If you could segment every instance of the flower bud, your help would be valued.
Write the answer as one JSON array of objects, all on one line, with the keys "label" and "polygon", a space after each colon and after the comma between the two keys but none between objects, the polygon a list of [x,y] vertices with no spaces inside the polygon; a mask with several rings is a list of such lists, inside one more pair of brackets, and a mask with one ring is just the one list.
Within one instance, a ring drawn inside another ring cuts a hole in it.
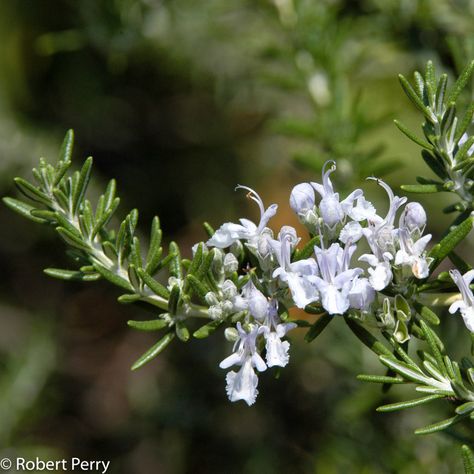
[{"label": "flower bud", "polygon": [[230,252],[238,259],[243,255],[244,251],[243,245],[240,240],[236,240],[238,241],[233,242],[231,246],[230,247]]},{"label": "flower bud", "polygon": [[400,227],[406,227],[410,232],[416,229],[421,229],[425,227],[427,218],[426,213],[424,209],[420,203],[416,202],[411,202],[406,205],[404,210],[400,218]]},{"label": "flower bud", "polygon": [[237,288],[235,284],[230,280],[225,280],[221,288],[224,300],[232,300],[237,294]]},{"label": "flower bud", "polygon": [[233,327],[229,327],[225,329],[224,334],[225,337],[227,341],[232,342],[234,342],[238,340],[239,339],[239,335],[237,329]]},{"label": "flower bud", "polygon": [[295,213],[300,214],[305,214],[309,210],[313,209],[315,203],[315,199],[314,190],[309,183],[302,183],[295,186],[292,191],[290,197],[290,206]]},{"label": "flower bud", "polygon": [[322,199],[319,205],[319,211],[324,223],[329,227],[333,227],[341,221],[344,217],[344,212],[340,203],[336,195],[328,195]]},{"label": "flower bud", "polygon": [[223,314],[222,307],[221,309],[220,305],[212,305],[214,306],[210,306],[208,310],[208,314],[211,319],[216,320],[221,318]]},{"label": "flower bud", "polygon": [[272,237],[271,233],[263,231],[258,237],[256,249],[257,247],[257,250],[258,256],[264,259],[271,253],[271,247],[269,241]]},{"label": "flower bud", "polygon": [[227,300],[222,302],[221,301],[221,306],[223,314],[226,315],[231,314],[234,310],[234,305],[232,301]]},{"label": "flower bud", "polygon": [[250,280],[243,289],[243,294],[246,299],[248,303],[248,308],[249,312],[255,319],[259,320],[263,320],[267,316],[269,307],[269,303],[266,297],[255,287],[254,283]]},{"label": "flower bud", "polygon": [[239,263],[237,259],[234,254],[230,253],[226,253],[224,259],[223,264],[224,270],[224,274],[229,275],[237,271],[239,266]]},{"label": "flower bud", "polygon": [[210,306],[217,305],[219,304],[219,301],[216,295],[212,292],[208,292],[207,294],[206,292],[205,299],[206,303]]}]

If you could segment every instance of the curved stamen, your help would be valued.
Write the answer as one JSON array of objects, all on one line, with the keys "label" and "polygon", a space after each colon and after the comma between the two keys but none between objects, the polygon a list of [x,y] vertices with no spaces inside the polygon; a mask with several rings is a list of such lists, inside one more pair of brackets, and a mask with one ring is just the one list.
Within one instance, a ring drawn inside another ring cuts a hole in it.
[{"label": "curved stamen", "polygon": [[242,185],[237,185],[235,189],[235,190],[239,189],[243,189],[247,191],[248,191],[247,197],[255,202],[256,202],[259,207],[261,216],[261,220],[263,216],[265,211],[263,201],[257,192],[252,189],[249,187]]},{"label": "curved stamen", "polygon": [[[333,160],[329,160],[324,163],[322,170],[323,174],[323,186],[325,191],[330,193],[332,194],[333,193],[333,189],[332,184],[330,180],[329,175],[336,170],[336,162]],[[329,165],[330,169],[326,169]]]}]

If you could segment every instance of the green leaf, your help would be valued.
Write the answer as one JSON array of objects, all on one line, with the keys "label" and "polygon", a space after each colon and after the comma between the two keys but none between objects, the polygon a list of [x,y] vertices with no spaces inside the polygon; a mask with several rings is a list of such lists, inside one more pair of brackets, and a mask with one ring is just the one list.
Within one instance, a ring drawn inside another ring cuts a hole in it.
[{"label": "green leaf", "polygon": [[51,199],[43,192],[35,186],[27,181],[20,177],[14,178],[14,182],[17,187],[25,196],[34,201],[39,202],[48,206],[52,205],[51,204]]},{"label": "green leaf", "polygon": [[474,102],[473,101],[468,107],[465,113],[461,122],[458,126],[456,131],[455,140],[455,144],[459,141],[462,136],[468,129],[470,127],[473,120],[474,112]]},{"label": "green leaf", "polygon": [[198,339],[202,339],[207,337],[211,334],[221,325],[223,321],[221,320],[214,320],[202,326],[193,333],[193,337],[197,338]]},{"label": "green leaf", "polygon": [[443,430],[454,425],[460,421],[466,416],[463,415],[457,415],[450,418],[415,430],[415,434],[420,435],[424,435],[429,434]]},{"label": "green leaf", "polygon": [[86,252],[90,252],[90,246],[87,244],[79,237],[63,227],[57,227],[56,230],[66,243],[74,247]]},{"label": "green leaf", "polygon": [[429,323],[433,325],[438,325],[440,324],[440,320],[438,316],[429,308],[419,303],[415,303],[414,305],[416,310],[420,316],[422,318]]},{"label": "green leaf", "polygon": [[448,177],[446,170],[442,161],[437,157],[433,156],[430,152],[425,149],[421,150],[422,157],[425,162],[432,171],[440,178],[444,180]]},{"label": "green leaf", "polygon": [[428,150],[433,150],[433,146],[424,140],[418,137],[414,134],[405,126],[400,122],[398,120],[394,120],[394,122],[398,129],[404,134],[411,140],[423,148],[427,149]]},{"label": "green leaf", "polygon": [[105,267],[97,263],[94,263],[94,268],[106,279],[112,283],[128,291],[135,291],[133,287],[127,280],[116,274],[111,271]]},{"label": "green leaf", "polygon": [[91,233],[91,238],[94,238],[97,233],[104,228],[104,227],[108,222],[117,209],[120,203],[120,198],[116,197],[108,209],[100,215],[100,219],[96,223]]},{"label": "green leaf", "polygon": [[169,245],[169,254],[173,255],[169,263],[169,267],[170,275],[176,278],[181,279],[183,278],[183,272],[182,268],[180,250],[178,244],[173,241]]},{"label": "green leaf", "polygon": [[465,474],[474,474],[474,456],[472,451],[467,445],[463,445],[461,448],[462,455]]},{"label": "green leaf", "polygon": [[459,163],[453,167],[453,171],[463,170],[467,170],[471,165],[472,167],[473,162],[472,158],[466,159],[468,155],[469,151],[474,143],[474,137],[471,136],[460,146],[455,155],[456,162]]},{"label": "green leaf", "polygon": [[327,325],[335,318],[327,313],[324,313],[309,329],[305,336],[305,341],[309,343],[319,336],[327,326]]},{"label": "green leaf", "polygon": [[437,369],[446,377],[447,373],[443,358],[437,343],[437,338],[433,334],[433,332],[423,320],[421,320],[420,325],[426,340],[429,346],[431,353],[435,359],[437,364]]},{"label": "green leaf", "polygon": [[140,368],[144,365],[149,362],[162,352],[169,344],[173,340],[175,336],[175,332],[169,332],[153,346],[146,352],[132,365],[131,370],[136,370]]},{"label": "green leaf", "polygon": [[458,225],[436,245],[431,250],[427,256],[434,259],[430,265],[430,272],[432,272],[444,259],[470,232],[473,226],[473,217],[470,216]]},{"label": "green leaf", "polygon": [[357,379],[365,382],[385,384],[403,384],[407,382],[403,379],[399,377],[395,377],[375,375],[359,374],[361,375],[357,375]]},{"label": "green leaf", "polygon": [[162,231],[160,227],[160,222],[158,216],[155,216],[152,221],[150,236],[150,243],[146,261],[146,265],[145,268],[146,272],[152,275],[154,274],[162,255],[162,249],[161,245],[162,237]]},{"label": "green leaf", "polygon": [[142,296],[139,294],[135,294],[137,293],[132,294],[126,293],[128,294],[123,294],[118,297],[117,301],[122,304],[131,304],[141,300]]},{"label": "green leaf", "polygon": [[177,284],[172,287],[169,298],[168,303],[168,308],[171,315],[176,315],[181,294],[181,290]]},{"label": "green leaf", "polygon": [[60,148],[58,164],[62,162],[71,162],[72,155],[74,143],[74,132],[71,128],[67,132]]},{"label": "green leaf", "polygon": [[205,231],[209,238],[210,238],[214,235],[215,231],[211,225],[207,222],[204,222],[203,225]]},{"label": "green leaf", "polygon": [[467,64],[467,65],[451,89],[448,98],[447,102],[455,102],[466,85],[470,78],[474,69],[474,60]]},{"label": "green leaf", "polygon": [[442,74],[440,77],[436,91],[436,107],[437,111],[441,111],[443,106],[448,78],[447,74]]},{"label": "green leaf", "polygon": [[460,415],[467,414],[472,413],[470,412],[474,411],[474,402],[470,401],[461,405],[456,408],[456,413]]},{"label": "green leaf", "polygon": [[351,330],[358,338],[365,345],[374,352],[379,355],[384,355],[392,357],[392,354],[388,348],[369,332],[358,323],[350,318],[345,317],[344,319]]},{"label": "green leaf", "polygon": [[197,279],[194,275],[190,274],[188,274],[186,278],[186,282],[187,281],[194,292],[198,297],[203,304],[207,304],[205,296],[210,291],[206,286],[204,283]]},{"label": "green leaf", "polygon": [[48,222],[48,220],[33,215],[30,213],[36,209],[33,206],[13,198],[8,197],[4,197],[2,200],[6,206],[15,212],[24,217],[34,222],[43,224]]},{"label": "green leaf", "polygon": [[156,331],[161,329],[167,326],[169,324],[165,320],[161,319],[152,319],[154,320],[139,321],[131,320],[127,321],[127,325],[132,328],[143,331]]},{"label": "green leaf", "polygon": [[297,249],[294,254],[293,261],[298,261],[304,259],[310,258],[314,253],[314,249],[315,245],[319,245],[320,241],[320,237],[319,235],[310,239],[301,249]]},{"label": "green leaf", "polygon": [[100,279],[101,275],[97,273],[86,273],[79,271],[61,269],[53,268],[48,268],[44,270],[44,273],[51,277],[64,280],[75,281],[95,281]]},{"label": "green leaf", "polygon": [[434,394],[435,395],[430,395],[423,397],[415,399],[381,406],[376,409],[377,412],[390,412],[413,407],[424,404],[443,397],[442,395]]},{"label": "green leaf", "polygon": [[176,322],[176,334],[179,339],[183,342],[187,342],[188,341],[190,337],[190,333],[188,329],[184,323],[184,321],[178,320]]},{"label": "green leaf", "polygon": [[401,189],[407,192],[423,194],[442,192],[447,192],[443,185],[431,184],[415,184],[413,185],[401,185]]},{"label": "green leaf", "polygon": [[449,253],[448,257],[455,267],[463,274],[472,269],[472,266],[456,253],[454,251]]},{"label": "green leaf", "polygon": [[427,107],[423,102],[421,98],[416,93],[408,81],[401,73],[398,77],[401,85],[404,91],[409,98],[418,109],[426,115],[430,114]]},{"label": "green leaf", "polygon": [[411,366],[400,361],[391,356],[380,355],[379,358],[382,363],[406,379],[426,385],[428,380],[427,377],[414,370]]},{"label": "green leaf", "polygon": [[92,157],[88,157],[84,163],[81,169],[78,180],[74,189],[72,197],[72,211],[75,216],[84,197],[86,191],[90,180],[91,170],[93,160]]},{"label": "green leaf", "polygon": [[435,68],[433,63],[430,59],[427,63],[425,73],[425,77],[426,85],[431,87],[434,91],[436,88],[436,79]]},{"label": "green leaf", "polygon": [[146,285],[152,291],[157,295],[165,299],[169,298],[170,294],[169,290],[163,285],[156,280],[149,274],[144,270],[140,268],[137,268],[138,275],[143,281]]}]

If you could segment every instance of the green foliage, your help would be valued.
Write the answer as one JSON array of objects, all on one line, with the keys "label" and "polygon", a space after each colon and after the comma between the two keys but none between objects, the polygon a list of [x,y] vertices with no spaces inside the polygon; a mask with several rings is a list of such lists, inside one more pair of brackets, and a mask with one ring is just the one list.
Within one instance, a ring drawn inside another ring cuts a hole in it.
[{"label": "green foliage", "polygon": [[[416,135],[399,122],[395,122],[398,128],[410,139],[423,148],[422,155],[425,162],[441,181],[434,181],[427,178],[418,178],[420,185],[405,185],[401,188],[408,192],[423,193],[450,192],[458,195],[461,199],[457,204],[453,205],[452,210],[472,211],[474,198],[472,190],[474,174],[474,169],[471,150],[474,143],[474,137],[465,134],[471,126],[474,110],[471,103],[467,107],[463,117],[459,116],[457,112],[461,105],[462,99],[461,94],[469,82],[474,69],[474,60],[471,60],[452,87],[448,89],[448,77],[445,73],[437,77],[433,63],[428,61],[424,76],[416,71],[414,75],[414,86],[402,75],[398,76],[403,89],[408,97],[423,115],[424,121],[422,128],[425,139],[419,139]],[[445,211],[451,212],[451,207]]]},{"label": "green foliage", "polygon": [[[54,227],[65,243],[74,249],[74,264],[79,269],[63,269],[49,268],[45,270],[46,275],[64,280],[93,281],[103,278],[127,292],[118,298],[121,303],[146,303],[152,305],[158,313],[158,319],[151,321],[130,321],[128,326],[142,330],[156,330],[168,328],[169,332],[133,365],[133,369],[137,369],[160,353],[171,341],[175,333],[181,341],[188,341],[190,334],[183,321],[188,318],[207,318],[206,308],[193,302],[193,291],[204,304],[206,290],[199,292],[210,278],[211,266],[215,258],[215,252],[204,252],[202,243],[198,248],[186,275],[183,266],[178,245],[174,242],[170,243],[168,256],[163,254],[162,233],[158,217],[152,220],[149,249],[143,259],[140,240],[136,234],[138,211],[132,210],[118,226],[116,230],[110,225],[120,201],[116,194],[116,183],[112,179],[94,206],[86,197],[91,175],[92,158],[86,159],[80,170],[70,173],[74,136],[70,130],[65,137],[57,163],[52,165],[41,159],[39,168],[33,170],[34,184],[19,177],[15,179],[16,185],[25,196],[37,204],[33,205],[8,197],[3,199],[5,204],[15,212],[38,223]],[[154,276],[168,267],[172,280],[164,285]]]}]

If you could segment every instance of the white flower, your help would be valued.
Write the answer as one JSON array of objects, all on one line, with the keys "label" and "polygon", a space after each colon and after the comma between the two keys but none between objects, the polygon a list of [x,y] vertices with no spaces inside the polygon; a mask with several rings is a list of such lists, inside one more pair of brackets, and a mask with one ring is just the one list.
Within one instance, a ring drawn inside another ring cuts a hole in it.
[{"label": "white flower", "polygon": [[[339,194],[334,192],[333,186],[331,181],[329,175],[336,170],[336,165],[334,161],[327,161],[323,167],[323,185],[312,182],[311,184],[314,188],[321,196],[321,200],[319,204],[319,211],[324,223],[331,229],[343,220],[346,214],[345,209],[349,210],[353,205],[354,200],[362,195],[362,191],[358,189],[354,191],[345,199],[341,203],[339,200]],[[329,169],[325,169],[329,164]]]},{"label": "white flower", "polygon": [[373,218],[376,214],[376,211],[374,207],[371,202],[367,201],[363,195],[359,195],[356,200],[356,206],[347,207],[346,214],[352,219],[359,222],[365,220]]},{"label": "white flower", "polygon": [[238,260],[233,253],[226,253],[224,257],[223,264],[224,271],[226,275],[229,275],[238,270],[239,264]]},{"label": "white flower", "polygon": [[380,291],[390,284],[393,276],[390,263],[394,256],[396,249],[396,242],[397,232],[394,228],[394,222],[397,211],[408,200],[404,197],[401,198],[395,195],[389,186],[383,181],[376,179],[377,183],[385,189],[389,197],[389,209],[385,218],[375,215],[367,219],[368,227],[363,229],[363,233],[373,254],[363,254],[358,260],[367,262],[371,267],[368,271],[370,275],[369,281],[376,291]]},{"label": "white flower", "polygon": [[392,254],[388,252],[383,252],[379,258],[371,254],[365,254],[359,257],[359,261],[364,261],[373,267],[368,269],[369,276],[369,281],[375,291],[380,291],[387,287],[390,283],[392,281],[393,275],[390,262],[393,258]]},{"label": "white flower", "polygon": [[249,187],[239,185],[235,189],[244,189],[248,191],[247,196],[258,204],[260,211],[260,221],[258,225],[245,218],[239,219],[240,224],[230,223],[223,224],[206,243],[209,246],[213,246],[219,248],[227,248],[238,240],[243,239],[255,244],[258,238],[264,231],[268,222],[276,213],[278,207],[275,203],[271,205],[265,210],[262,200],[258,194]]},{"label": "white flower", "polygon": [[429,265],[433,259],[425,257],[424,252],[427,245],[431,239],[431,234],[426,235],[414,242],[407,229],[405,228],[399,230],[399,240],[400,250],[397,251],[395,258],[395,265],[405,265],[410,267],[412,272],[415,277],[421,279],[429,276]]},{"label": "white flower", "polygon": [[315,196],[313,187],[308,183],[302,183],[295,186],[292,191],[290,197],[290,207],[296,214],[301,215],[305,215],[309,211],[313,209],[315,205]]},{"label": "white flower", "polygon": [[363,229],[359,222],[351,221],[346,224],[342,229],[339,235],[339,239],[342,243],[346,244],[349,240],[354,243],[358,241],[363,235]]},{"label": "white flower", "polygon": [[350,308],[361,310],[368,310],[375,298],[375,291],[373,287],[370,283],[367,278],[356,276],[352,282],[352,285],[349,291],[348,295],[350,306]]},{"label": "white flower", "polygon": [[469,286],[474,278],[474,270],[470,270],[463,275],[462,276],[458,270],[451,270],[450,273],[451,277],[460,290],[462,299],[451,304],[449,311],[452,315],[459,310],[463,318],[465,324],[469,331],[474,332],[474,298],[473,293]]},{"label": "white flower", "polygon": [[353,279],[362,273],[362,269],[358,268],[350,269],[349,266],[351,257],[356,247],[355,245],[346,245],[343,250],[338,243],[334,243],[327,249],[323,249],[315,246],[315,253],[320,275],[315,277],[315,284],[318,290],[323,307],[330,314],[342,314],[346,312],[350,305],[349,294]]},{"label": "white flower", "polygon": [[303,308],[308,304],[318,299],[318,295],[313,283],[313,279],[317,272],[317,268],[315,260],[311,258],[301,260],[291,263],[291,252],[296,242],[295,238],[296,232],[293,228],[286,226],[279,232],[279,240],[274,240],[270,241],[275,255],[278,261],[279,267],[273,271],[273,278],[279,278],[288,285],[294,302],[297,307]]},{"label": "white flower", "polygon": [[257,325],[250,325],[250,331],[246,332],[239,322],[237,327],[239,338],[234,345],[234,353],[229,356],[220,363],[220,368],[226,369],[234,365],[240,365],[241,369],[237,372],[233,371],[228,372],[226,379],[227,384],[226,391],[230,401],[244,400],[250,406],[255,402],[258,392],[257,388],[258,382],[258,378],[254,370],[255,367],[259,372],[265,371],[267,367],[256,348],[256,340],[260,330]]},{"label": "white flower", "polygon": [[257,320],[262,321],[266,318],[269,310],[269,302],[265,295],[257,289],[252,280],[249,280],[247,284],[243,287],[242,291],[242,295],[247,303],[247,308],[250,314]]},{"label": "white flower", "polygon": [[416,202],[409,202],[405,207],[400,217],[399,223],[399,227],[402,228],[406,227],[410,232],[417,230],[422,234],[425,227],[427,218],[426,213],[424,209],[420,203]]},{"label": "white flower", "polygon": [[277,301],[272,299],[265,324],[263,327],[263,334],[266,340],[266,361],[268,367],[276,366],[285,367],[289,360],[289,355],[288,353],[290,345],[288,341],[282,341],[281,339],[285,336],[287,332],[297,327],[296,323],[281,323],[277,310]]}]

